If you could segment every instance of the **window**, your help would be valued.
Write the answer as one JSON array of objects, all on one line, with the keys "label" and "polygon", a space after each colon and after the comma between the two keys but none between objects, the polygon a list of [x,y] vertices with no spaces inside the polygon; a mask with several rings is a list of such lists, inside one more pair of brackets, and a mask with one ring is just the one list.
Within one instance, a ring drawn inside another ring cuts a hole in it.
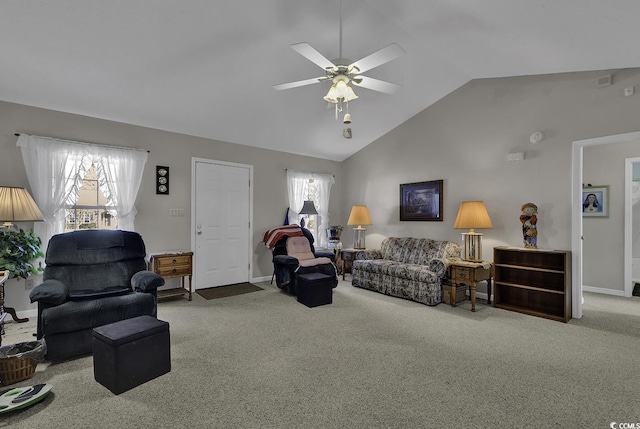
[{"label": "window", "polygon": [[82,180],[77,197],[74,195],[70,195],[65,206],[66,219],[65,226],[65,232],[81,229],[117,229],[117,222],[114,217],[114,213],[109,210],[110,206],[109,199],[100,188],[97,176],[95,164],[92,164]]},{"label": "window", "polygon": [[54,234],[78,229],[99,228],[118,229],[134,231],[134,222],[137,211],[134,205],[141,181],[148,155],[146,151],[132,148],[107,146],[20,134],[17,145],[21,150],[33,197],[43,214],[44,222],[35,222],[34,231],[46,244]]},{"label": "window", "polygon": [[[289,202],[289,206],[288,219],[290,224],[300,224],[301,217],[305,217],[306,226],[313,234],[316,247],[327,247],[328,243],[327,235],[323,232],[329,227],[329,215],[328,215],[330,192],[331,187],[334,182],[334,175],[294,171],[296,170],[287,170],[287,179]],[[313,201],[318,213],[317,215],[300,215],[299,213],[303,206],[305,200],[309,200]]]}]

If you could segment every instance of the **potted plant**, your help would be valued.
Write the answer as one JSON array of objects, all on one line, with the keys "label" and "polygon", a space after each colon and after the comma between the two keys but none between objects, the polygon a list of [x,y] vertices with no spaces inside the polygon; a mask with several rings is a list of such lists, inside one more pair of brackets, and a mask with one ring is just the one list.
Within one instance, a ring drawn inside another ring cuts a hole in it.
[{"label": "potted plant", "polygon": [[0,229],[0,271],[4,270],[9,271],[9,278],[21,277],[26,279],[31,274],[37,274],[43,268],[34,266],[31,261],[44,256],[40,248],[42,243],[40,238],[34,234],[32,230],[29,231],[8,229]]},{"label": "potted plant", "polygon": [[340,239],[341,234],[343,230],[343,226],[341,225],[334,225],[326,229],[327,237],[331,240],[339,241]]}]

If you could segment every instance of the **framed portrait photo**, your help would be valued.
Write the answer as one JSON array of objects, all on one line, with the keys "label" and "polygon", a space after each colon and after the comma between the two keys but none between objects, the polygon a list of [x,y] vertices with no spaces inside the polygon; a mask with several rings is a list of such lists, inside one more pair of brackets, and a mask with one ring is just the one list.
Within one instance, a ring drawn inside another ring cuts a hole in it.
[{"label": "framed portrait photo", "polygon": [[435,181],[429,181],[405,184],[400,184],[400,221],[443,221],[443,180],[437,180]]},{"label": "framed portrait photo", "polygon": [[609,205],[609,186],[585,186],[582,191],[582,211],[583,217],[608,217],[609,215],[608,209]]}]

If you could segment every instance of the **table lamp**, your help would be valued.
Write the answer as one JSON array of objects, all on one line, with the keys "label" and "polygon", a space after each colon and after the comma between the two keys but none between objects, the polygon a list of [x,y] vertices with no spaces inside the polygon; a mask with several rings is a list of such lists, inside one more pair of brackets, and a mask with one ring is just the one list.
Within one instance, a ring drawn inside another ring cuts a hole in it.
[{"label": "table lamp", "polygon": [[371,219],[366,205],[353,205],[347,224],[351,226],[356,225],[358,227],[353,228],[354,234],[353,243],[353,247],[357,249],[365,249],[365,236],[366,228],[361,227],[364,225],[372,225]]},{"label": "table lamp", "polygon": [[487,211],[483,201],[466,201],[461,203],[455,222],[454,228],[459,229],[464,229],[469,228],[468,232],[462,233],[462,237],[464,245],[464,260],[477,262],[482,260],[482,252],[481,239],[483,234],[475,232],[475,229],[492,229],[493,227]]},{"label": "table lamp", "polygon": [[26,222],[33,221],[43,221],[43,216],[32,197],[24,188],[12,187],[0,187],[0,222],[4,222],[2,228],[17,228],[11,223],[15,221],[22,221]]},{"label": "table lamp", "polygon": [[[299,214],[304,215],[317,215],[318,213],[312,200],[305,200],[303,204],[303,206]],[[301,227],[305,227],[304,217],[303,219],[302,217],[300,224]]]}]

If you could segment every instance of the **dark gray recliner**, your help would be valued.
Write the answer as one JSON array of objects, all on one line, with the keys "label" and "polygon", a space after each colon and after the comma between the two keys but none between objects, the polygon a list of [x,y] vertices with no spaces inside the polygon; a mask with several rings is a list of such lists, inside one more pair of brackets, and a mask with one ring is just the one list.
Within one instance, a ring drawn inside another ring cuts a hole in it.
[{"label": "dark gray recliner", "polygon": [[56,361],[92,352],[92,328],[143,315],[157,316],[157,288],[164,284],[164,278],[147,270],[145,246],[141,236],[135,232],[115,230],[83,230],[53,236],[49,242],[46,254],[43,282],[30,292],[30,301],[38,303],[37,339],[44,338],[47,346],[46,359]]},{"label": "dark gray recliner", "polygon": [[[331,279],[331,285],[334,289],[338,284],[338,278],[337,269],[334,263],[335,259],[335,255],[332,251],[326,252],[316,251],[314,244],[314,238],[311,232],[305,228],[301,228],[303,237],[295,236],[291,237],[285,236],[278,241],[272,251],[273,256],[274,272],[277,286],[288,293],[296,295],[298,287],[298,275],[303,274],[318,273],[328,275]],[[291,247],[292,242],[296,243]]]}]

